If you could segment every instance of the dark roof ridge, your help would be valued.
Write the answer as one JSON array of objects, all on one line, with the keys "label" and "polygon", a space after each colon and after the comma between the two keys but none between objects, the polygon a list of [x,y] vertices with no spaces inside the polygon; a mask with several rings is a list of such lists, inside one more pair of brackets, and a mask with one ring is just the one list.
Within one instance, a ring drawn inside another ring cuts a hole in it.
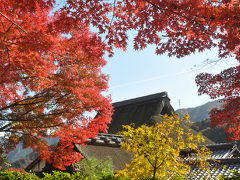
[{"label": "dark roof ridge", "polygon": [[127,105],[135,103],[143,102],[148,101],[155,100],[159,98],[168,98],[170,102],[170,97],[169,99],[168,95],[166,91],[163,92],[162,92],[154,94],[144,96],[131,99],[127,100],[125,100],[113,103],[113,106],[116,107]]},{"label": "dark roof ridge", "polygon": [[207,143],[206,147],[211,149],[212,147],[214,150],[215,147],[220,148],[224,148],[222,149],[226,148],[231,147],[233,148],[234,144],[236,147],[237,143],[238,142],[234,141],[232,142],[222,143],[208,144]]},{"label": "dark roof ridge", "polygon": [[95,137],[101,136],[114,137],[118,137],[123,138],[123,135],[119,134],[115,134],[103,133],[99,133],[98,136]]},{"label": "dark roof ridge", "polygon": [[235,157],[237,158],[231,158],[219,159],[215,159],[221,163],[225,163],[223,164],[228,163],[236,163],[240,164],[240,157]]},{"label": "dark roof ridge", "polygon": [[[238,146],[237,145],[236,141],[232,141],[234,142],[222,143],[209,144],[203,145],[199,145],[199,147],[206,147],[211,151],[226,150],[226,149],[231,150],[231,152],[237,151],[240,152],[240,150]],[[181,150],[180,154],[183,155],[190,153],[195,152],[194,150],[190,149],[183,149],[185,150]]]}]

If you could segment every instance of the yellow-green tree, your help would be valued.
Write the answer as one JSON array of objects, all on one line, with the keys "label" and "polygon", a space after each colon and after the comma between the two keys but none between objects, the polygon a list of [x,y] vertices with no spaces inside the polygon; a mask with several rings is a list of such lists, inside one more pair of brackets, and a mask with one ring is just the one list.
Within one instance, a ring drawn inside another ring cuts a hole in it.
[{"label": "yellow-green tree", "polygon": [[191,161],[186,161],[179,155],[181,150],[186,149],[190,149],[198,152],[198,157],[192,159],[196,164],[196,159],[200,159],[199,166],[203,167],[207,165],[207,161],[206,160],[210,152],[205,148],[198,148],[200,143],[202,143],[205,141],[202,135],[194,133],[189,127],[190,123],[189,116],[187,113],[183,118],[179,118],[178,114],[173,114],[170,116],[165,115],[154,119],[158,122],[153,126],[149,126],[143,125],[136,129],[132,126],[123,126],[127,130],[121,133],[124,135],[124,140],[121,147],[130,152],[134,153],[134,157],[130,163],[126,165],[126,168],[117,172],[117,176],[122,177],[128,177],[132,179],[154,178],[167,179],[175,177],[185,176],[189,173]]}]

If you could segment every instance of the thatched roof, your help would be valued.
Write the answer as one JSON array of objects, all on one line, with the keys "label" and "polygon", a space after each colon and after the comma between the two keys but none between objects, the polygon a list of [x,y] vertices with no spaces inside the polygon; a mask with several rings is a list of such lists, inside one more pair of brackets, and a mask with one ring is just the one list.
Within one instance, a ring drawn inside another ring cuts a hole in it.
[{"label": "thatched roof", "polygon": [[86,146],[83,146],[79,144],[75,144],[76,147],[81,154],[86,158],[96,158],[100,160],[109,157],[112,159],[114,168],[115,170],[119,170],[124,168],[126,163],[129,163],[133,156],[133,154],[128,152],[121,148],[120,149],[120,144],[122,141],[122,136],[118,135],[110,134],[112,135],[106,134],[99,134],[96,138],[89,140]]},{"label": "thatched roof", "polygon": [[114,109],[114,115],[113,113],[111,124],[110,123],[108,132],[112,134],[114,134],[118,132],[123,130],[121,125],[128,125],[132,123],[134,123],[136,128],[144,124],[151,125],[155,124],[152,118],[154,116],[167,114],[171,114],[174,110],[170,103],[170,100],[166,92],[162,92],[155,94],[141,97],[123,101],[115,103],[113,103]]},{"label": "thatched roof", "polygon": [[[158,119],[158,116],[166,114],[171,115],[174,111],[174,110],[170,103],[170,99],[168,96],[167,92],[163,92],[159,93],[146,96],[136,98],[119,102],[113,103],[114,109],[114,115],[113,113],[111,124],[110,123],[108,132],[112,134],[114,134],[124,130],[121,126],[126,125],[134,124],[136,128],[144,124],[149,125],[153,125],[156,123],[156,119]],[[207,138],[205,138],[206,140],[205,144],[210,144],[214,143],[214,142]],[[192,131],[196,134],[199,133],[194,130]],[[184,127],[187,128],[189,127]]]}]

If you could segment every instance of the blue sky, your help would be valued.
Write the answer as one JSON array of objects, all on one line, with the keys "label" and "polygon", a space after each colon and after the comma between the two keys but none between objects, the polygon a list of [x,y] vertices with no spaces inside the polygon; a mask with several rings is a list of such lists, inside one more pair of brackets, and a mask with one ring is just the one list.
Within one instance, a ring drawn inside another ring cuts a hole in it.
[{"label": "blue sky", "polygon": [[[217,73],[226,68],[232,66],[237,63],[232,59],[228,59],[222,60],[218,63],[214,63],[206,65],[206,59],[217,60],[217,49],[206,51],[202,53],[198,53],[179,59],[173,57],[169,58],[168,56],[164,55],[159,56],[155,54],[155,46],[148,46],[145,50],[139,51],[135,51],[132,47],[132,42],[130,40],[127,52],[119,50],[115,50],[115,54],[113,58],[106,57],[108,63],[102,71],[110,76],[108,95],[109,93],[112,97],[112,101],[116,102],[142,96],[157,93],[164,91],[167,91],[174,109],[193,107],[201,105],[212,100],[206,95],[198,96],[197,89],[195,82],[195,76],[202,72]],[[65,0],[58,0],[54,9],[58,9],[65,4]],[[131,39],[133,38],[134,32],[129,32],[130,39]],[[96,31],[93,27],[92,31]]]},{"label": "blue sky", "polygon": [[206,51],[202,53],[198,53],[179,59],[172,57],[170,58],[164,54],[160,56],[155,54],[155,49],[152,45],[141,51],[135,51],[130,44],[127,51],[116,50],[113,58],[107,58],[108,62],[107,66],[103,70],[104,73],[109,74],[110,77],[108,94],[111,94],[113,102],[115,102],[133,98],[165,91],[167,91],[171,101],[171,103],[175,109],[181,108],[194,107],[205,103],[212,100],[206,95],[198,96],[197,89],[195,82],[195,77],[198,73],[202,72],[217,73],[226,68],[234,65],[234,60],[229,59],[223,60],[220,62],[206,65],[206,59],[217,60],[217,49]]}]

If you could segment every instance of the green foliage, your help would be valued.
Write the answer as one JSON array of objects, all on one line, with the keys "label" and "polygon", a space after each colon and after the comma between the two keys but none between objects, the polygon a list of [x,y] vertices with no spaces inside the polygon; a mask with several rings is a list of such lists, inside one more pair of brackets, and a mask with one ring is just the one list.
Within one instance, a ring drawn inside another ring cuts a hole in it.
[{"label": "green foliage", "polygon": [[109,177],[113,176],[114,172],[113,163],[110,157],[107,157],[107,158],[100,160],[99,160],[95,158],[84,159],[82,160],[78,163],[74,164],[74,168],[81,172],[83,175],[92,179],[100,179]]},{"label": "green foliage", "polygon": [[[206,167],[208,164],[206,160],[209,156],[209,151],[205,148],[198,149],[199,143],[203,143],[205,138],[200,134],[194,134],[189,126],[190,126],[190,118],[187,113],[183,118],[179,118],[178,114],[172,114],[172,116],[168,116],[166,115],[154,120],[159,123],[157,123],[153,126],[149,126],[143,125],[136,129],[131,126],[124,126],[127,131],[121,133],[124,135],[124,140],[121,147],[130,152],[134,153],[134,157],[130,163],[126,165],[126,169],[117,172],[117,177],[129,177],[132,179],[146,178],[153,177],[151,178],[170,179],[183,179],[183,177],[186,177],[189,172],[190,168],[190,163],[195,163],[200,167]],[[179,155],[180,151],[184,149],[191,149],[196,151],[197,159],[201,159],[201,162],[188,162],[184,161]]]},{"label": "green foliage", "polygon": [[3,171],[5,172],[0,172],[0,180],[121,180],[121,178],[116,178],[112,175],[103,175],[100,177],[96,177],[91,176],[89,177],[79,172],[78,172],[71,174],[66,172],[58,171],[53,171],[53,173],[52,174],[44,173],[44,177],[43,178],[39,178],[35,175],[30,173],[13,171]]},{"label": "green foliage", "polygon": [[53,171],[53,173],[52,174],[44,173],[43,172],[44,176],[43,178],[39,178],[35,175],[33,174],[27,173],[24,171],[18,170],[6,171],[0,172],[0,180],[41,180],[87,180],[121,180],[121,178],[116,178],[113,176],[114,172],[113,164],[111,158],[106,158],[102,160],[97,160],[96,158],[92,158],[90,159],[85,159],[78,163],[74,165],[74,167],[79,169],[80,171],[81,172],[76,172],[71,174],[66,172],[58,171]]},{"label": "green foliage", "polygon": [[198,122],[194,122],[191,127],[193,129],[200,132],[206,137],[211,140],[217,143],[220,143],[227,142],[227,137],[225,132],[225,128],[223,127],[216,127],[212,128],[210,119],[206,119]]},{"label": "green foliage", "polygon": [[[79,172],[76,172],[72,174],[66,172],[58,171],[53,171],[53,173],[52,174],[44,173],[44,177],[43,178],[39,178],[35,175],[30,173],[13,171],[3,171],[5,172],[0,172],[0,180],[132,180],[129,178],[125,177],[115,177],[112,175],[107,175],[99,177],[89,177]],[[140,179],[147,180],[158,180],[155,178],[142,178]],[[185,180],[187,179],[175,177],[174,180]],[[234,180],[236,179],[232,179],[230,180]]]},{"label": "green foliage", "polygon": [[2,171],[4,172],[0,172],[0,179],[3,180],[38,180],[39,178],[33,174],[20,172],[14,171]]},{"label": "green foliage", "polygon": [[44,177],[41,179],[46,180],[78,180],[85,179],[87,180],[87,178],[83,175],[80,173],[75,173],[71,174],[66,172],[57,171],[53,171],[53,174],[44,173]]},{"label": "green foliage", "polygon": [[58,171],[53,171],[53,174],[43,173],[44,174],[44,178],[42,179],[46,180],[44,179],[49,180],[73,180],[74,178],[74,176],[69,173]]}]

